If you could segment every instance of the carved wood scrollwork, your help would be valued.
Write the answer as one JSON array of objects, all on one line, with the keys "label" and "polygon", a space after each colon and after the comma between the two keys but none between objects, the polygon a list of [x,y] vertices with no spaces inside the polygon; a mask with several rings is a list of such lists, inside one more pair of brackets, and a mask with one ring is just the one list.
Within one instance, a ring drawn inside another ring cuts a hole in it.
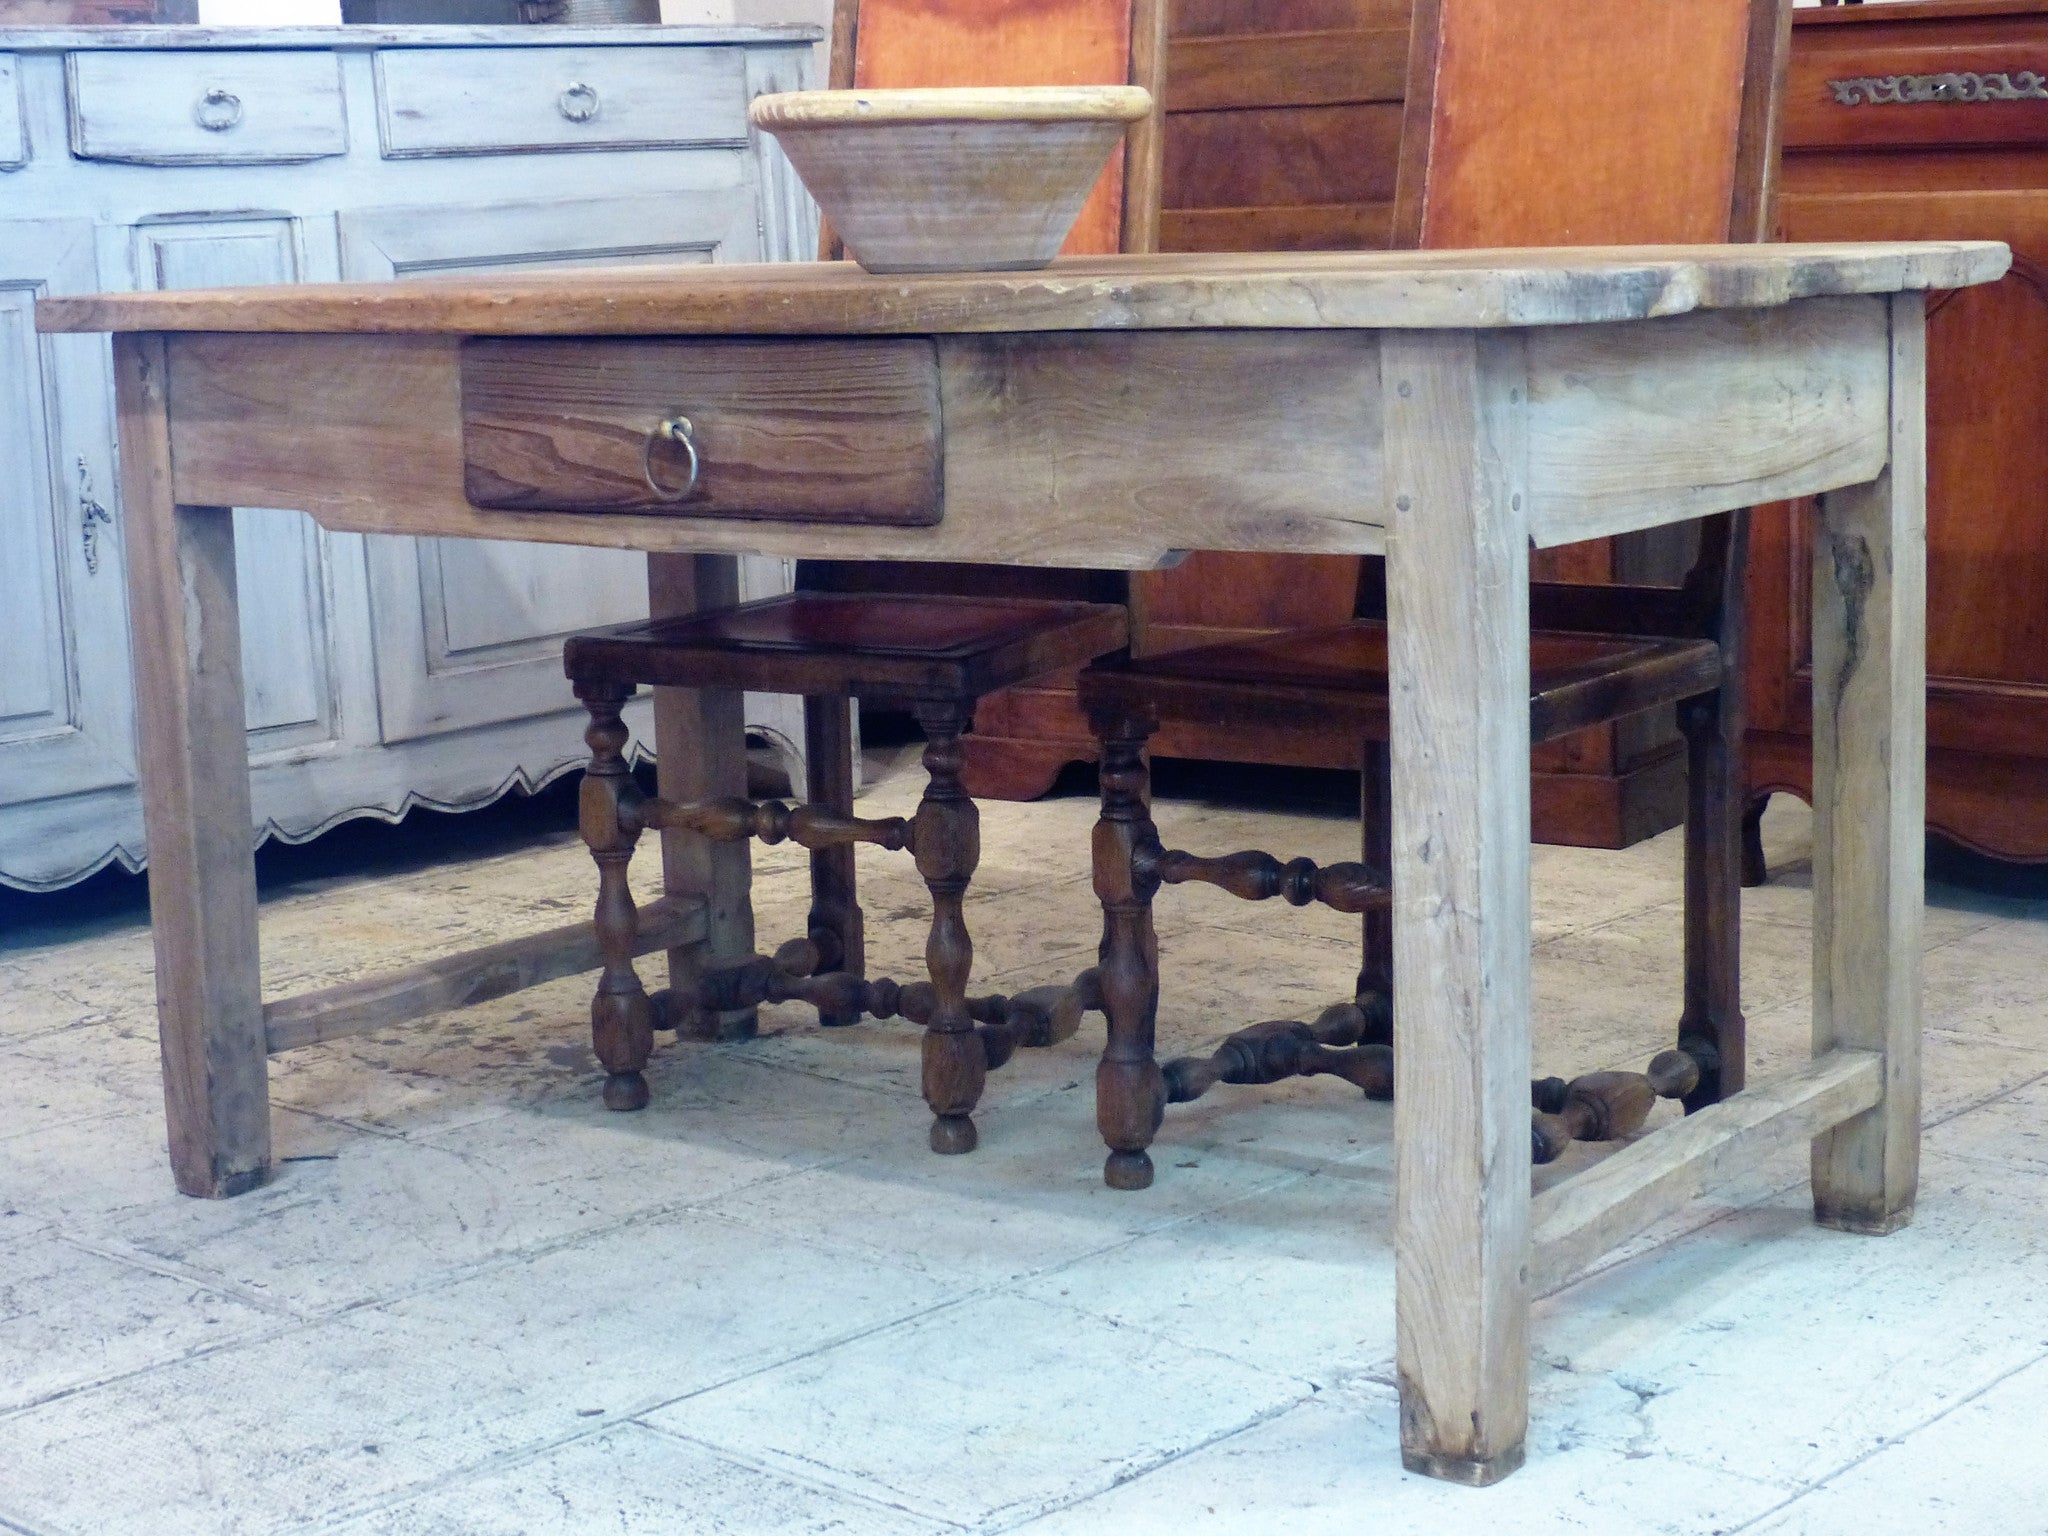
[{"label": "carved wood scrollwork", "polygon": [[1836,103],[1843,106],[1928,103],[1967,104],[2025,100],[2048,100],[2048,78],[2032,69],[1990,72],[1946,72],[1931,74],[1847,78],[1827,81]]}]

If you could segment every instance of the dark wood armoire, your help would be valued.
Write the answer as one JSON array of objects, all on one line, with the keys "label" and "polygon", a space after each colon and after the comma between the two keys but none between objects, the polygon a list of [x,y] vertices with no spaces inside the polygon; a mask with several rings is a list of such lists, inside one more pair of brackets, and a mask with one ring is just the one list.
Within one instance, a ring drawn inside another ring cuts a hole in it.
[{"label": "dark wood armoire", "polygon": [[[2048,4],[2041,0],[1899,0],[1893,3],[1801,10],[1794,25],[1778,214],[1781,237],[1796,240],[1996,238],[2014,249],[2010,275],[1992,285],[1930,297],[1928,348],[1928,827],[1978,852],[2013,860],[2048,861]],[[1808,507],[1797,503],[1759,513],[1752,539],[1749,788],[1759,798],[1777,789],[1811,797]]]}]

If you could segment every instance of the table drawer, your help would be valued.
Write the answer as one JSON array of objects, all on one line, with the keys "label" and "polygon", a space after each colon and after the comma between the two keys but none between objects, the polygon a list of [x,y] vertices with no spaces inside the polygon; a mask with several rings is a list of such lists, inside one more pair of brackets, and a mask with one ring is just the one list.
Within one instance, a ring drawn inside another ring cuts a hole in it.
[{"label": "table drawer", "polygon": [[381,149],[386,158],[746,144],[745,52],[736,48],[521,48],[477,50],[397,49],[376,54]]},{"label": "table drawer", "polygon": [[[510,339],[471,340],[463,346],[461,368],[466,490],[472,504],[487,509],[650,513],[687,517],[763,518],[854,525],[930,526],[941,516],[941,424],[936,346],[926,337],[803,341]],[[689,444],[661,435],[662,423],[681,417],[690,423]]]},{"label": "table drawer", "polygon": [[2048,143],[2048,42],[2016,41],[1969,47],[1916,47],[1903,45],[1796,52],[1790,65],[1784,142],[1787,149],[1863,146],[2027,145]]},{"label": "table drawer", "polygon": [[347,134],[338,57],[325,51],[165,51],[159,52],[92,52],[67,55],[71,149],[78,158],[152,165],[293,163],[346,154]]}]

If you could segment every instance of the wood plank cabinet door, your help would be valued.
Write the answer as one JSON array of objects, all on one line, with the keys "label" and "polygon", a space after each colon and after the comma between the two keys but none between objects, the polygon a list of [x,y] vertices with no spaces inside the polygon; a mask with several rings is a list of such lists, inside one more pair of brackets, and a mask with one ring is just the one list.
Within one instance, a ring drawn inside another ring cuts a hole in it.
[{"label": "wood plank cabinet door", "polygon": [[[645,557],[637,553],[555,545],[377,536],[369,539],[369,578],[382,738],[393,743],[575,707],[561,664],[562,638],[577,630],[646,616]],[[581,266],[760,260],[761,248],[752,187],[735,187],[638,197],[363,211],[341,215],[342,275],[350,280],[498,273]]]},{"label": "wood plank cabinet door", "polygon": [[0,445],[0,598],[0,806],[52,799],[133,782],[135,776],[125,594],[118,524],[107,351],[102,338],[37,335],[33,307],[41,293],[90,293],[100,288],[94,227],[84,220],[46,220],[29,223],[0,222]]}]

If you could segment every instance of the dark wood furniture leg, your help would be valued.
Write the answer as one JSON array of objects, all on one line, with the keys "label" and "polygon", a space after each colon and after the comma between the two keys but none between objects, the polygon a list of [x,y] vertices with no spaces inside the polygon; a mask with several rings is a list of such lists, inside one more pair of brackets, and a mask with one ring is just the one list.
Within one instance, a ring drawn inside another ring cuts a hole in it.
[{"label": "dark wood furniture leg", "polygon": [[1720,537],[1721,576],[1712,632],[1721,652],[1723,686],[1713,692],[1679,701],[1676,714],[1688,751],[1684,863],[1684,1002],[1676,1044],[1698,1065],[1697,1079],[1682,1094],[1688,1114],[1741,1091],[1746,1081],[1746,1022],[1740,1004],[1740,906],[1747,852],[1744,749],[1746,722],[1747,567],[1750,512],[1738,509],[1712,530]]},{"label": "dark wood furniture leg", "polygon": [[1753,797],[1742,816],[1741,884],[1752,889],[1768,882],[1768,868],[1761,839],[1761,823],[1769,805],[1770,795],[1768,791]]},{"label": "dark wood furniture leg", "polygon": [[[808,935],[820,950],[820,969],[865,977],[864,920],[857,898],[855,847],[851,842],[812,850],[810,857],[812,904],[807,921]],[[841,816],[853,816],[854,784],[850,698],[844,694],[804,697],[804,733],[810,803]],[[854,1024],[862,1017],[860,1010],[820,1009],[819,1023],[828,1027]]]},{"label": "dark wood furniture leg", "polygon": [[629,867],[641,829],[638,811],[639,794],[623,751],[631,736],[621,716],[622,706],[636,690],[623,686],[579,685],[576,691],[592,718],[585,735],[592,754],[579,791],[579,829],[599,871],[599,890],[593,922],[604,966],[591,1008],[593,1050],[608,1074],[602,1093],[606,1107],[616,1111],[638,1111],[650,1101],[644,1070],[652,1051],[653,1010],[633,963],[638,932],[638,915],[629,880]]},{"label": "dark wood furniture leg", "polygon": [[985,1086],[988,1057],[975,1031],[966,993],[974,953],[962,902],[979,857],[979,811],[961,783],[962,739],[972,708],[950,703],[920,705],[916,714],[928,737],[923,762],[929,780],[914,824],[913,847],[916,863],[932,897],[932,919],[926,954],[934,1001],[923,1042],[923,1090],[935,1118],[930,1133],[931,1150],[945,1154],[971,1153],[979,1139],[970,1115]]},{"label": "dark wood furniture leg", "polygon": [[1677,715],[1688,746],[1688,805],[1684,836],[1684,1001],[1676,1044],[1699,1065],[1698,1081],[1683,1097],[1688,1114],[1740,1091],[1745,1082],[1746,1022],[1740,1003],[1740,911],[1743,855],[1740,823],[1743,817],[1740,688],[1732,688],[1681,703]]},{"label": "dark wood furniture leg", "polygon": [[[1357,981],[1355,1001],[1366,1017],[1362,1043],[1392,1045],[1393,955],[1393,923],[1391,905],[1370,907],[1362,916],[1362,965]],[[1391,746],[1386,740],[1366,740],[1362,757],[1361,788],[1361,861],[1366,870],[1386,872],[1391,866]]]},{"label": "dark wood furniture leg", "polygon": [[1101,812],[1093,837],[1093,883],[1103,910],[1104,928],[1097,969],[1100,1003],[1107,1022],[1106,1043],[1097,1071],[1098,1127],[1109,1149],[1103,1173],[1107,1186],[1125,1191],[1149,1188],[1155,1172],[1147,1148],[1162,1123],[1167,1096],[1165,1077],[1155,1058],[1155,1029],[1158,1000],[1158,956],[1151,904],[1160,882],[1157,871],[1140,869],[1140,850],[1159,845],[1149,806],[1149,773],[1143,750],[1153,728],[1150,722],[1122,715],[1093,721],[1101,747]]}]

